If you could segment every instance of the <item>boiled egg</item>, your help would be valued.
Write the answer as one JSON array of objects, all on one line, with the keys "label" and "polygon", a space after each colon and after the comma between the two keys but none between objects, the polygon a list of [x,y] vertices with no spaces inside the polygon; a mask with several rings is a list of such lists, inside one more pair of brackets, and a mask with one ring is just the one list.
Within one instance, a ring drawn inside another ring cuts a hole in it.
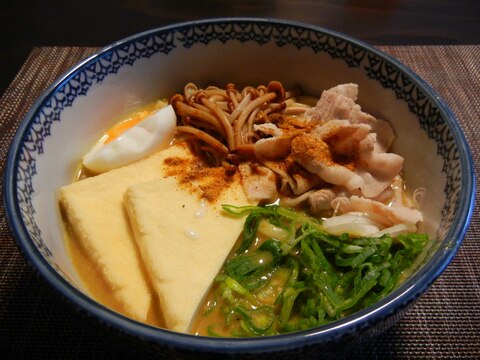
[{"label": "boiled egg", "polygon": [[103,138],[93,147],[91,151],[84,156],[83,161],[84,167],[93,172],[99,174],[128,164],[139,160],[157,151],[168,147],[174,136],[176,124],[176,115],[171,105],[166,106],[150,113],[145,117],[140,117],[127,122],[121,123],[109,130]]}]

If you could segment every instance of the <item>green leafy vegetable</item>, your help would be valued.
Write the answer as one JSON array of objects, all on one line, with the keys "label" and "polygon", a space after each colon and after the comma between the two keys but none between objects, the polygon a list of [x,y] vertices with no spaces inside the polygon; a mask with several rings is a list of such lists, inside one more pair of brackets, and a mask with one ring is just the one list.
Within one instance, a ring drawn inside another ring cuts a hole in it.
[{"label": "green leafy vegetable", "polygon": [[[224,324],[209,324],[207,332],[213,336],[220,336],[215,329],[222,327],[230,330],[230,335],[239,337],[272,335],[304,329],[328,323],[360,310],[378,301],[392,291],[409,271],[429,240],[426,234],[404,234],[394,238],[387,234],[377,237],[355,237],[345,234],[339,236],[326,233],[320,221],[305,214],[276,205],[239,207],[224,205],[224,210],[235,216],[247,215],[244,228],[242,241],[235,255],[226,262],[223,272],[217,277],[218,291],[214,305],[219,308],[224,316]],[[261,226],[267,234],[279,234],[278,238],[266,238],[258,247],[259,223],[269,222]]]}]

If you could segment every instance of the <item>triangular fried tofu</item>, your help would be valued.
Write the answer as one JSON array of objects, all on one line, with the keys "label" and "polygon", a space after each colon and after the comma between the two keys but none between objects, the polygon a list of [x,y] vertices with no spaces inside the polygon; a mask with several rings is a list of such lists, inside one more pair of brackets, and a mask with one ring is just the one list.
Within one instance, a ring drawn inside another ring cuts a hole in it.
[{"label": "triangular fried tofu", "polygon": [[130,165],[73,183],[60,189],[59,198],[68,228],[72,233],[75,241],[79,242],[86,255],[95,266],[104,279],[117,303],[122,305],[121,311],[133,318],[140,321],[146,321],[152,300],[152,293],[148,284],[148,279],[144,273],[139,253],[132,234],[128,218],[123,205],[123,195],[128,186],[141,182],[150,181],[163,176],[161,166],[165,156],[160,152],[150,157]]},{"label": "triangular fried tofu", "polygon": [[[133,185],[126,191],[124,201],[131,223],[134,235],[153,286],[158,295],[162,314],[168,329],[183,332],[188,331],[193,317],[198,307],[240,234],[243,228],[243,220],[230,216],[222,210],[221,204],[242,205],[252,205],[244,193],[238,173],[227,180],[218,173],[202,172],[189,163],[188,157],[193,156],[187,150],[180,150],[176,156],[170,158],[172,166],[166,172],[168,176],[148,183]],[[215,180],[215,176],[223,177]]]}]

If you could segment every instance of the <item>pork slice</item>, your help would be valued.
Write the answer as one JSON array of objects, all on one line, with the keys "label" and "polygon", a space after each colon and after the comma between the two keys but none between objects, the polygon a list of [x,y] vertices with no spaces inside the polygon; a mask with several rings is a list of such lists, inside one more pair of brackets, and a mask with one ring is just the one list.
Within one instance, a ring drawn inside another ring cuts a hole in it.
[{"label": "pork slice", "polygon": [[361,195],[368,198],[372,198],[376,197],[386,190],[391,184],[391,179],[389,178],[376,177],[372,175],[369,171],[361,167],[356,167],[356,174],[362,179],[362,183],[359,187],[361,192]]},{"label": "pork slice", "polygon": [[383,226],[388,227],[398,224],[404,223],[411,224],[415,224],[423,220],[421,212],[417,210],[399,204],[392,206],[388,206],[380,202],[356,196],[349,197],[337,197],[331,201],[332,207],[340,214],[351,212],[361,212],[373,217],[376,221],[383,220]]},{"label": "pork slice", "polygon": [[346,84],[341,84],[333,87],[328,90],[329,91],[346,97],[351,99],[354,101],[358,100],[357,99],[358,93],[358,84],[348,83]]},{"label": "pork slice", "polygon": [[278,198],[276,179],[275,173],[266,167],[257,165],[253,166],[247,163],[243,163],[238,166],[242,179],[242,183],[244,191],[248,199],[252,201],[273,200]]},{"label": "pork slice", "polygon": [[294,161],[291,157],[287,157],[284,161],[265,161],[264,165],[276,173],[281,180],[280,192],[286,195],[291,194],[296,195],[300,195],[316,187],[322,183],[321,179],[316,176],[316,175],[309,173]]},{"label": "pork slice", "polygon": [[323,211],[331,209],[331,203],[333,199],[337,196],[335,192],[331,189],[321,189],[314,192],[308,196],[308,203],[313,214],[318,214]]},{"label": "pork slice", "polygon": [[337,164],[334,160],[331,152],[327,143],[311,134],[304,134],[293,138],[291,145],[291,157],[299,164],[310,172],[317,175],[324,181],[331,184],[343,186],[350,190],[362,187],[363,182],[361,177],[357,175],[354,171],[345,166]]},{"label": "pork slice", "polygon": [[312,122],[321,124],[333,120],[347,120],[353,124],[365,124],[374,127],[378,120],[373,116],[361,110],[361,106],[355,103],[358,95],[358,85],[354,84],[342,84],[324,91],[316,105],[305,112],[305,118],[309,119]]},{"label": "pork slice", "polygon": [[254,145],[254,149],[256,158],[260,160],[276,160],[285,158],[290,152],[292,136],[277,136],[269,138],[259,139]]},{"label": "pork slice", "polygon": [[359,158],[358,162],[362,165],[361,166],[373,176],[391,182],[395,176],[397,176],[402,170],[404,160],[401,156],[394,153],[389,153],[385,152],[385,142],[383,145],[377,141],[378,136],[374,133],[372,133],[360,141],[358,154]]},{"label": "pork slice", "polygon": [[256,125],[254,127],[255,131],[272,136],[258,140],[254,145],[255,157],[260,160],[274,160],[283,159],[287,157],[290,151],[290,144],[293,137],[304,131],[303,129],[298,129],[293,126],[285,126],[284,122],[287,123],[286,117],[281,116],[277,116],[277,120],[280,124],[267,123]]},{"label": "pork slice", "polygon": [[360,105],[356,104],[352,108],[348,115],[348,120],[353,124],[366,124],[372,126],[372,127],[376,125],[377,121],[377,119],[373,116],[367,113],[362,111]]},{"label": "pork slice", "polygon": [[331,120],[322,125],[318,125],[312,130],[311,134],[316,137],[328,143],[331,151],[334,153],[354,157],[357,150],[359,142],[369,134],[371,127],[366,124],[352,124],[347,120]]},{"label": "pork slice", "polygon": [[330,120],[341,120],[348,119],[348,116],[355,104],[353,99],[335,91],[325,90],[321,96],[315,107],[311,108],[306,112],[305,117],[310,118],[310,121],[317,123],[323,123]]},{"label": "pork slice", "polygon": [[342,149],[344,155],[348,155],[347,150],[351,150],[351,159],[346,158],[344,163],[338,163],[338,157],[333,150],[338,149],[340,142],[333,145],[328,144],[320,138],[311,134],[304,134],[293,139],[291,145],[291,158],[309,171],[328,183],[345,187],[350,191],[360,189],[362,195],[369,198],[376,197],[386,189],[391,183],[393,178],[400,173],[403,163],[403,158],[395,154],[376,151],[374,134],[370,134],[360,141],[362,153],[353,145],[346,142]]}]

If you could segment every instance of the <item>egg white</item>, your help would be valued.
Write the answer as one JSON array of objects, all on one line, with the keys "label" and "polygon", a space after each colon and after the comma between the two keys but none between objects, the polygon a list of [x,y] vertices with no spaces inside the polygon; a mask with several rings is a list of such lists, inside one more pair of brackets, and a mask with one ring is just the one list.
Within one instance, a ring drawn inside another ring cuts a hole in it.
[{"label": "egg white", "polygon": [[168,147],[174,136],[176,124],[176,115],[171,104],[156,111],[134,126],[124,132],[121,136],[106,144],[100,140],[83,159],[83,165],[89,170],[97,174],[106,172],[139,160],[157,151]]}]

